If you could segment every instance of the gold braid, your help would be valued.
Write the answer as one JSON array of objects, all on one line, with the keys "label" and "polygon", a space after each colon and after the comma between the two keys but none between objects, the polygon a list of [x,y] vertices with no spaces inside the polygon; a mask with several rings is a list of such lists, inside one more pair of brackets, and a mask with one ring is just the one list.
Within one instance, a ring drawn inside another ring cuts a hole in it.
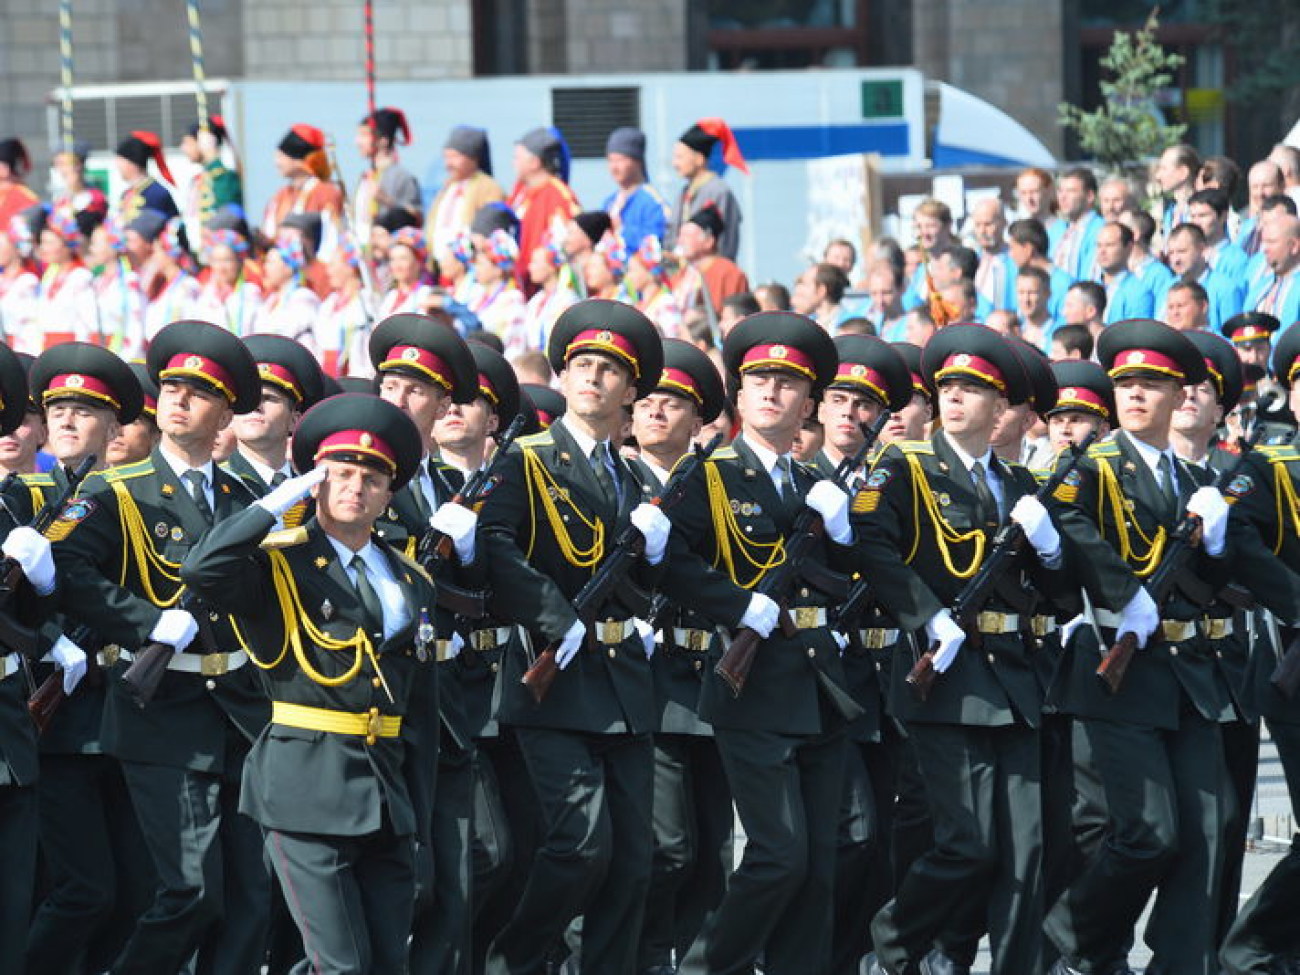
[{"label": "gold braid", "polygon": [[[767,571],[785,561],[784,539],[779,537],[775,543],[761,543],[748,540],[735,519],[720,471],[716,462],[710,461],[704,464],[711,519],[715,529],[716,544],[713,562],[715,569],[721,562],[726,568],[730,579],[743,589],[750,589],[759,582]],[[742,581],[738,576],[733,547],[734,542],[748,567],[755,571],[749,578]],[[761,561],[750,552],[766,552]]]},{"label": "gold braid", "polygon": [[[156,606],[163,608],[174,608],[180,597],[182,589],[179,562],[173,562],[160,555],[149,540],[148,533],[141,514],[125,483],[118,480],[111,485],[118,501],[119,525],[126,544],[123,550],[118,585],[125,586],[128,568],[132,556],[137,568],[141,586],[147,599]],[[175,586],[168,598],[160,596],[154,584],[154,574]]]},{"label": "gold braid", "polygon": [[1300,502],[1286,462],[1273,462],[1277,520],[1277,533],[1273,548],[1274,554],[1279,554],[1284,541],[1284,528],[1288,514],[1293,534],[1300,535]]},{"label": "gold braid", "polygon": [[1117,476],[1110,464],[1099,458],[1097,466],[1100,484],[1097,521],[1101,537],[1105,539],[1106,535],[1103,505],[1109,504],[1116,528],[1116,540],[1121,558],[1128,563],[1136,563],[1133,574],[1142,579],[1152,574],[1160,562],[1167,538],[1167,532],[1163,526],[1159,526],[1153,538],[1148,536],[1134,517],[1132,528],[1146,547],[1144,553],[1137,554],[1130,539],[1123,493]]},{"label": "gold braid", "polygon": [[[525,448],[522,452],[524,457],[525,475],[529,482],[529,519],[532,531],[525,556],[531,558],[536,538],[536,521],[535,498],[540,500],[549,525],[564,558],[572,565],[579,568],[592,568],[599,564],[604,555],[605,526],[600,518],[589,519],[569,498],[567,489],[562,489],[533,450]],[[563,498],[577,520],[592,531],[592,543],[588,549],[579,549],[565,525],[556,503],[556,497]]]},{"label": "gold braid", "polygon": [[[920,510],[923,504],[935,528],[936,546],[947,570],[954,578],[965,580],[973,576],[982,562],[986,543],[985,533],[980,527],[963,533],[951,526],[943,516],[931,490],[919,457],[915,454],[906,454],[912,478],[913,510],[912,521],[917,527],[911,549],[905,559],[906,563],[911,564],[920,547]],[[965,569],[959,570],[954,563],[950,545],[969,543],[974,542],[974,550],[971,561]]]}]

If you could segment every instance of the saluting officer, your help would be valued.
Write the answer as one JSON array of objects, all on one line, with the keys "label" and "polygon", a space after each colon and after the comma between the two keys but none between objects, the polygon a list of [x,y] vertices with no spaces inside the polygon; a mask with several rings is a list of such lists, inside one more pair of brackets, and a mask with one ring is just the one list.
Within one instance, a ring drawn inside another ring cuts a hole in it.
[{"label": "saluting officer", "polygon": [[[265,855],[279,880],[305,946],[308,971],[341,975],[404,971],[415,886],[412,839],[423,826],[416,812],[432,798],[413,794],[428,785],[429,776],[413,776],[411,770],[436,758],[418,744],[437,740],[406,733],[408,724],[437,719],[429,695],[436,693],[432,649],[432,582],[414,563],[374,534],[373,525],[414,470],[424,449],[417,429],[399,409],[369,394],[342,394],[307,412],[294,436],[294,466],[302,472],[208,533],[181,569],[185,582],[210,603],[234,614],[246,632],[272,715],[246,760],[241,811],[263,828]],[[271,533],[285,511],[310,493],[316,500],[316,515],[304,526]]]},{"label": "saluting officer", "polygon": [[544,948],[558,939],[574,915],[584,913],[580,972],[629,972],[634,968],[652,856],[653,753],[654,705],[647,647],[622,586],[605,606],[597,607],[591,632],[570,604],[629,521],[645,536],[645,552],[632,569],[631,582],[647,591],[661,572],[670,526],[665,516],[640,500],[639,483],[611,447],[634,400],[656,389],[663,363],[662,343],[653,325],[633,307],[597,298],[573,305],[559,317],[549,337],[548,356],[560,380],[568,411],[546,431],[517,441],[482,509],[481,542],[496,616],[527,628],[534,653],[554,642],[559,672],[541,704],[519,683],[529,656],[516,652],[504,660],[499,721],[514,728],[541,806],[545,833],[513,915],[489,946],[486,970],[491,975],[539,972]]},{"label": "saluting officer", "polygon": [[[696,936],[705,916],[720,902],[733,859],[731,798],[710,725],[697,714],[706,651],[714,638],[710,622],[698,614],[679,608],[659,595],[657,649],[651,661],[657,718],[654,740],[654,861],[636,969],[642,975],[670,974]],[[678,462],[689,453],[704,424],[713,422],[722,411],[725,393],[717,367],[700,349],[683,340],[665,339],[664,368],[655,390],[634,404],[632,429],[640,457],[629,462],[647,500],[660,493]]]},{"label": "saluting officer", "polygon": [[[748,627],[762,638],[743,692],[737,697],[714,671],[725,648],[719,640],[709,649],[699,715],[711,724],[747,843],[719,907],[707,920],[678,970],[693,973],[743,971],[761,956],[767,973],[825,973],[830,960],[836,831],[842,794],[847,724],[862,714],[847,689],[839,642],[828,626],[828,610],[845,591],[853,564],[847,494],[791,458],[792,445],[803,421],[812,416],[816,397],[835,377],[837,355],[832,339],[809,318],[789,313],[758,313],[737,324],[724,343],[723,362],[736,390],[742,432],[730,446],[716,451],[674,512],[674,553],[662,590],[676,603],[732,630]],[[825,527],[789,597],[796,637],[775,631],[782,610],[770,596],[756,591],[767,571],[782,562],[792,527],[805,506],[821,514]]]},{"label": "saluting officer", "polygon": [[[1060,538],[1044,506],[1034,498],[1035,480],[1022,466],[996,458],[989,444],[996,425],[1011,405],[1027,402],[1031,389],[1021,358],[1003,338],[980,326],[952,326],[937,333],[922,353],[922,374],[935,391],[941,430],[928,441],[893,443],[880,457],[853,508],[862,521],[863,573],[877,586],[881,603],[908,631],[916,631],[933,653],[934,683],[924,701],[902,681],[916,657],[901,643],[894,670],[893,706],[907,726],[925,783],[935,832],[935,848],[915,861],[894,897],[872,920],[872,933],[881,967],[891,973],[915,973],[941,934],[969,937],[983,927],[989,931],[994,973],[1035,971],[1041,951],[1041,833],[1039,736],[1042,694],[1035,676],[1023,619],[1034,610],[1036,590],[1049,596],[1065,587],[1065,560]],[[957,622],[947,607],[979,569],[996,530],[1009,519],[1022,525],[1028,542],[974,618]],[[982,904],[983,916],[973,917],[970,904]]]},{"label": "saluting officer", "polygon": [[[135,919],[149,903],[155,883],[119,764],[104,754],[99,740],[105,693],[102,679],[78,686],[87,669],[86,653],[98,653],[99,639],[88,631],[74,639],[65,631],[77,629],[55,623],[51,662],[62,669],[66,698],[41,735],[41,846],[51,886],[35,917],[28,937],[28,970],[62,972],[88,966],[102,971],[113,959],[102,957],[106,943],[119,949]],[[48,432],[47,444],[57,463],[48,474],[25,476],[33,513],[68,489],[70,473],[93,454],[97,471],[105,468],[109,442],[142,411],[143,395],[132,368],[107,349],[81,343],[66,343],[46,351],[34,362],[29,380],[32,396],[43,406]],[[44,679],[55,667],[36,667],[37,680]],[[92,942],[101,957],[87,959]],[[95,669],[107,662],[101,652]]]},{"label": "saluting officer", "polygon": [[[163,328],[150,346],[148,366],[159,387],[158,423],[163,438],[147,460],[98,474],[83,488],[74,530],[55,547],[62,580],[61,608],[70,620],[87,624],[102,640],[122,648],[117,664],[110,668],[101,737],[103,751],[119,760],[159,880],[155,895],[113,966],[115,974],[176,972],[199,947],[218,971],[255,972],[264,948],[269,887],[256,825],[236,815],[239,775],[248,744],[264,727],[270,711],[247,664],[249,649],[226,615],[204,607],[181,607],[180,563],[212,525],[244,508],[252,500],[240,481],[212,464],[212,444],[234,415],[255,408],[261,391],[256,364],[240,340],[224,329],[199,321],[180,321]],[[175,649],[154,699],[143,709],[133,702],[119,679],[135,651],[153,641]]]},{"label": "saluting officer", "polygon": [[[1143,584],[1157,568],[1171,532],[1186,511],[1203,519],[1202,539],[1190,569],[1217,590],[1228,578],[1225,542],[1227,508],[1218,492],[1206,486],[1210,474],[1179,461],[1169,444],[1170,425],[1188,387],[1206,379],[1205,358],[1186,336],[1157,321],[1140,319],[1112,324],[1098,343],[1099,360],[1114,380],[1119,431],[1107,442],[1094,446],[1055,492],[1054,505],[1073,554],[1072,569],[1094,608],[1090,619],[1072,635],[1059,706],[1082,724],[1104,791],[1110,825],[1099,852],[1049,911],[1044,929],[1063,956],[1052,971],[1122,972],[1136,923],[1154,889],[1158,896],[1145,937],[1153,952],[1152,971],[1188,973],[1209,972],[1215,935],[1216,887],[1222,828],[1218,793],[1224,774],[1219,722],[1232,709],[1227,687],[1217,672],[1197,621],[1202,610],[1179,593],[1159,607]],[[1127,632],[1139,645],[1120,689],[1112,695],[1094,674],[1103,655]]]}]

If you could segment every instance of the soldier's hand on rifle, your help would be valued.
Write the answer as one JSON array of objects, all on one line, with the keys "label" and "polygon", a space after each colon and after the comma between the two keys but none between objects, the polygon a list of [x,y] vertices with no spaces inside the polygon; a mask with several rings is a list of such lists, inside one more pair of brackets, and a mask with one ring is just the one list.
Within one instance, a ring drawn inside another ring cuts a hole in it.
[{"label": "soldier's hand on rifle", "polygon": [[254,503],[268,512],[278,519],[294,505],[308,496],[312,488],[326,479],[327,471],[325,467],[318,467],[307,473],[288,478],[262,498]]},{"label": "soldier's hand on rifle", "polygon": [[63,688],[65,694],[71,694],[84,676],[87,669],[87,657],[84,651],[65,635],[61,633],[51,649],[51,658],[63,672]]},{"label": "soldier's hand on rifle", "polygon": [[430,518],[430,526],[447,535],[453,542],[459,559],[462,564],[468,564],[474,561],[476,549],[476,535],[478,516],[476,512],[460,504],[449,501],[442,504]]},{"label": "soldier's hand on rifle", "polygon": [[164,609],[149,636],[150,641],[171,646],[176,652],[180,652],[193,641],[198,631],[198,623],[188,611],[180,609]]},{"label": "soldier's hand on rifle", "polygon": [[767,638],[775,627],[780,617],[780,607],[774,600],[762,593],[756,593],[751,596],[750,602],[740,622],[742,627],[754,630],[761,638]]},{"label": "soldier's hand on rifle", "polygon": [[5,557],[11,559],[20,566],[26,578],[39,595],[47,595],[53,591],[55,584],[55,569],[49,540],[32,528],[24,525],[11,530],[0,549]]},{"label": "soldier's hand on rifle", "polygon": [[1187,502],[1186,512],[1198,516],[1202,523],[1202,543],[1207,553],[1214,558],[1222,555],[1225,545],[1226,530],[1229,507],[1217,488],[1205,485],[1194,492]]},{"label": "soldier's hand on rifle", "polygon": [[556,651],[556,664],[560,670],[565,669],[578,653],[586,637],[586,626],[581,620],[576,620],[565,634]]},{"label": "soldier's hand on rifle", "polygon": [[1027,539],[1041,560],[1046,563],[1059,558],[1061,550],[1061,540],[1046,508],[1037,498],[1031,495],[1024,495],[1016,501],[1010,512],[1010,519],[1021,526]]},{"label": "soldier's hand on rifle", "polygon": [[934,649],[932,663],[934,671],[941,674],[950,668],[966,638],[964,630],[956,622],[949,611],[945,609],[936,614],[926,623],[926,633]]},{"label": "soldier's hand on rifle", "polygon": [[638,635],[642,639],[643,647],[647,660],[652,658],[655,651],[656,643],[656,637],[655,632],[648,622],[639,618],[635,618],[633,622]]},{"label": "soldier's hand on rifle", "polygon": [[671,529],[671,522],[658,506],[643,501],[630,512],[631,523],[640,531],[645,540],[645,556],[650,565],[656,565],[663,559]]},{"label": "soldier's hand on rifle", "polygon": [[821,515],[827,535],[838,544],[849,544],[852,540],[852,529],[848,517],[849,497],[843,490],[830,480],[820,480],[810,489],[805,499],[805,505]]},{"label": "soldier's hand on rifle", "polygon": [[1140,587],[1121,612],[1116,634],[1117,641],[1121,639],[1125,633],[1133,633],[1139,648],[1145,647],[1149,638],[1159,625],[1160,621],[1159,608],[1144,586]]}]

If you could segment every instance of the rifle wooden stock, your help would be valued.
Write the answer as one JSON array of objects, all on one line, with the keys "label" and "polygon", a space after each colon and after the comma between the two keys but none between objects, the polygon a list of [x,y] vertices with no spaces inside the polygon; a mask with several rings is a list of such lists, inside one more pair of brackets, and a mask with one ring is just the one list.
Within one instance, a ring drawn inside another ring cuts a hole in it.
[{"label": "rifle wooden stock", "polygon": [[915,662],[905,679],[907,684],[911,686],[919,700],[924,703],[927,699],[937,674],[934,668],[933,662],[938,646],[937,641]]},{"label": "rifle wooden stock", "polygon": [[557,642],[549,645],[540,653],[520,680],[528,689],[537,704],[541,704],[548,692],[559,670],[557,659]]},{"label": "rifle wooden stock", "polygon": [[743,690],[762,638],[756,631],[748,627],[743,627],[735,634],[715,667],[715,671],[724,681],[735,697],[739,697]]},{"label": "rifle wooden stock", "polygon": [[1300,635],[1292,639],[1283,653],[1269,679],[1270,683],[1288,700],[1293,700],[1300,689]]},{"label": "rifle wooden stock", "polygon": [[176,651],[172,646],[154,641],[148,644],[135,653],[134,659],[121,678],[133,703],[140,708],[146,707],[155,695],[165,673],[169,662]]},{"label": "rifle wooden stock", "polygon": [[1138,647],[1135,634],[1127,631],[1109,651],[1096,670],[1096,676],[1104,683],[1112,695],[1119,691],[1128,668]]},{"label": "rifle wooden stock", "polygon": [[28,712],[35,726],[38,736],[44,733],[50,721],[67,696],[64,690],[62,671],[56,668],[41,684],[27,701]]}]

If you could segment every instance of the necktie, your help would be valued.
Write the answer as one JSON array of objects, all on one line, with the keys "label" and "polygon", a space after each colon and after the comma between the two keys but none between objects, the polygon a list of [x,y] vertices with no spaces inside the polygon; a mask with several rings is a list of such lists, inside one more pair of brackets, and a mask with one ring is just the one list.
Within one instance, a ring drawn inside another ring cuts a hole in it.
[{"label": "necktie", "polygon": [[214,520],[214,512],[207,498],[205,490],[206,477],[203,471],[196,469],[184,471],[181,478],[188,484],[190,494],[201,515],[210,526]]},{"label": "necktie", "polygon": [[275,472],[272,476],[270,482],[270,487],[273,489],[277,487],[287,479],[288,475],[282,470]]},{"label": "necktie", "polygon": [[802,504],[797,485],[794,478],[791,457],[783,456],[777,460],[777,466],[781,473],[780,484],[780,491],[785,508],[792,513],[797,513]]},{"label": "necktie", "polygon": [[608,503],[615,507],[619,504],[618,487],[614,474],[612,460],[610,456],[608,443],[597,443],[593,450],[591,456],[591,462],[593,470]]},{"label": "necktie", "polygon": [[360,553],[353,556],[350,564],[355,574],[355,587],[367,619],[369,631],[376,633],[383,633],[383,614],[382,605],[369,577],[368,568]]},{"label": "necktie", "polygon": [[427,521],[431,515],[430,499],[425,496],[423,485],[423,474],[424,470],[423,465],[410,480],[410,485],[412,496],[416,504],[417,509],[423,520]]},{"label": "necktie", "polygon": [[1278,301],[1281,283],[1281,279],[1275,275],[1273,283],[1258,304],[1256,310],[1262,313],[1273,314]]},{"label": "necktie", "polygon": [[1169,454],[1165,453],[1160,456],[1158,465],[1161,475],[1161,492],[1166,510],[1166,517],[1170,520],[1175,520],[1179,517],[1180,501],[1178,487]]},{"label": "necktie", "polygon": [[984,523],[991,526],[996,526],[1000,521],[999,509],[995,498],[987,482],[984,465],[977,461],[972,467],[970,472],[973,482],[978,504],[980,516]]}]

